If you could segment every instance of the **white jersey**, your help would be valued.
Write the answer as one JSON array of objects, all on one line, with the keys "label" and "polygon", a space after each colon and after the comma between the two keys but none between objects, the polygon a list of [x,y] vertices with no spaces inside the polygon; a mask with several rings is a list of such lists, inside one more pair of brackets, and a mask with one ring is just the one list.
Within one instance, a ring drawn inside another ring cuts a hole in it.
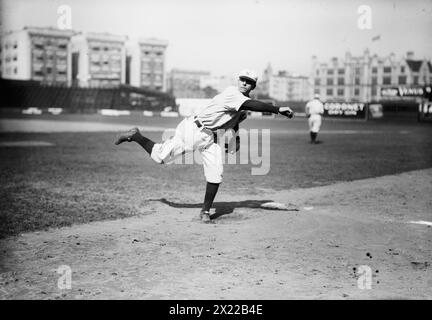
[{"label": "white jersey", "polygon": [[251,98],[245,96],[234,86],[230,86],[221,93],[215,96],[206,107],[199,112],[196,117],[207,129],[216,130],[221,128],[226,129],[232,128],[240,119],[244,119],[247,115],[247,111],[239,111],[242,104]]},{"label": "white jersey", "polygon": [[317,99],[313,99],[306,104],[305,111],[307,115],[322,114],[324,113],[324,107],[322,102]]}]

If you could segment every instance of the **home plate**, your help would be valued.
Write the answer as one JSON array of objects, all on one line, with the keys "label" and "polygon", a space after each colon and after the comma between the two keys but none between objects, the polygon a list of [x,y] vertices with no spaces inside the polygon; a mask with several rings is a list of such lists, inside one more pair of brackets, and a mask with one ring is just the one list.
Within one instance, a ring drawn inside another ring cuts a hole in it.
[{"label": "home plate", "polygon": [[426,225],[431,226],[432,226],[432,222],[426,221],[409,221],[409,223],[418,224]]},{"label": "home plate", "polygon": [[55,144],[49,142],[41,141],[8,141],[4,142],[0,142],[0,147],[44,147],[55,146]]},{"label": "home plate", "polygon": [[294,207],[289,207],[285,204],[284,203],[272,202],[268,202],[261,204],[261,206],[262,208],[279,210],[296,211],[298,211],[298,209]]}]

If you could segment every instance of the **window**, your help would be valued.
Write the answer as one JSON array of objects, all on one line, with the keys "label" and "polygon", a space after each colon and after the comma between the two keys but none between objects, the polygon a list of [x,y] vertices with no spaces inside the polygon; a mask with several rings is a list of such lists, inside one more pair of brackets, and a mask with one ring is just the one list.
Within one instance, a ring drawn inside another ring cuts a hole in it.
[{"label": "window", "polygon": [[371,91],[372,96],[377,96],[377,92],[378,92],[376,87],[372,87],[372,93]]},{"label": "window", "polygon": [[338,83],[337,81],[338,85],[344,85],[344,78],[338,78]]},{"label": "window", "polygon": [[398,78],[399,84],[406,84],[407,80],[407,77],[405,76],[399,76]]},{"label": "window", "polygon": [[391,73],[391,67],[384,67],[383,70],[384,73]]},{"label": "window", "polygon": [[377,77],[372,77],[372,85],[377,85]]},{"label": "window", "polygon": [[327,85],[333,85],[333,79],[332,78],[328,78],[327,81]]},{"label": "window", "polygon": [[338,70],[338,74],[341,75],[345,74],[345,69],[341,68],[339,69]]},{"label": "window", "polygon": [[355,88],[354,90],[354,94],[355,96],[359,96],[360,92],[360,89],[359,88]]},{"label": "window", "polygon": [[314,94],[320,94],[320,89],[314,89]]},{"label": "window", "polygon": [[344,89],[338,89],[337,92],[338,97],[339,96],[343,96],[344,94]]},{"label": "window", "polygon": [[320,79],[319,78],[315,78],[315,82],[314,80],[315,85],[320,85]]},{"label": "window", "polygon": [[52,68],[48,67],[47,66],[46,71],[49,75],[52,71]]},{"label": "window", "polygon": [[355,74],[358,75],[360,74],[360,68],[356,67],[358,68],[355,68]]},{"label": "window", "polygon": [[328,96],[332,96],[333,94],[333,90],[332,89],[328,89],[327,88],[326,93]]},{"label": "window", "polygon": [[17,68],[16,66],[13,70],[14,74],[15,74],[19,73],[17,72]]},{"label": "window", "polygon": [[401,66],[400,71],[402,73],[406,72],[405,71],[405,67],[403,66]]},{"label": "window", "polygon": [[319,73],[319,70],[316,70],[316,74],[318,77]]},{"label": "window", "polygon": [[418,79],[419,81],[418,76],[414,76],[413,79],[413,83],[414,85],[418,85]]},{"label": "window", "polygon": [[375,74],[378,72],[378,68],[377,67],[373,67],[372,69],[372,73],[376,73]]},{"label": "window", "polygon": [[355,80],[355,85],[360,85],[360,78],[356,77]]},{"label": "window", "polygon": [[391,77],[384,77],[383,80],[383,84],[386,85],[390,85],[391,83]]},{"label": "window", "polygon": [[328,69],[327,72],[328,75],[333,75],[333,69]]}]

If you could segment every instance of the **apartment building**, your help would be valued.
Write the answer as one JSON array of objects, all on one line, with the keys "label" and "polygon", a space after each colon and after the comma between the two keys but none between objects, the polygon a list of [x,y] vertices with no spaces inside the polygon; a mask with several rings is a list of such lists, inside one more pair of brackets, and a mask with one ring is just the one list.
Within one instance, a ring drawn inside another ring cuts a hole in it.
[{"label": "apartment building", "polygon": [[409,52],[403,57],[398,58],[392,53],[384,57],[380,57],[377,55],[370,55],[369,50],[365,50],[362,56],[352,56],[348,51],[345,55],[344,59],[333,57],[329,62],[319,62],[316,56],[312,56],[312,65],[310,78],[312,79],[314,93],[319,94],[322,100],[346,101],[368,102],[366,101],[379,101],[383,98],[381,94],[382,89],[400,86],[407,87],[414,87],[423,86],[431,83],[432,67],[431,62],[424,59],[414,59],[414,52]]},{"label": "apartment building", "polygon": [[1,49],[0,53],[1,57],[1,71],[2,77],[6,79],[23,80],[34,80],[49,84],[69,84],[71,80],[71,71],[69,67],[71,63],[70,40],[75,32],[68,30],[62,30],[51,28],[26,27],[21,30],[8,32],[2,35],[1,42]]},{"label": "apartment building", "polygon": [[117,86],[125,82],[126,70],[126,56],[125,43],[128,37],[119,35],[115,35],[107,33],[81,33],[71,37],[72,63],[72,78],[73,84],[86,87],[108,87]]},{"label": "apartment building", "polygon": [[158,91],[166,91],[165,63],[166,51],[168,44],[166,40],[151,38],[141,38],[135,43],[129,43],[127,50],[127,72],[126,83],[135,86]]},{"label": "apartment building", "polygon": [[279,101],[306,101],[310,99],[311,94],[311,85],[309,82],[309,78],[305,76],[295,74],[291,74],[286,71],[281,71],[274,73],[270,63],[264,71],[262,78],[258,80],[257,92],[262,95],[268,96],[272,99]]}]

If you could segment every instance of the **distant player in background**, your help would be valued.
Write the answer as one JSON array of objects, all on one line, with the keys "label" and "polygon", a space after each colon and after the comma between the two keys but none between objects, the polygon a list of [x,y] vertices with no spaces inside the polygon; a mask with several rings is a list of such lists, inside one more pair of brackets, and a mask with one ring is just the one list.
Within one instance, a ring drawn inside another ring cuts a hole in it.
[{"label": "distant player in background", "polygon": [[320,129],[322,121],[322,115],[324,112],[324,108],[323,104],[320,100],[319,94],[315,94],[313,99],[308,102],[305,107],[305,113],[308,118],[308,122],[310,134],[311,143],[314,144],[318,143],[317,139],[318,133]]},{"label": "distant player in background", "polygon": [[[254,71],[246,69],[239,72],[237,86],[229,87],[215,97],[194,117],[186,118],[179,123],[174,136],[164,142],[156,143],[142,135],[136,127],[127,132],[120,135],[115,142],[116,145],[126,142],[135,142],[143,147],[154,161],[160,164],[168,164],[185,153],[197,150],[201,153],[205,176],[207,183],[203,206],[200,215],[200,220],[206,223],[211,221],[209,212],[221,182],[223,173],[223,165],[222,158],[223,152],[215,139],[215,133],[219,130],[226,130],[231,129],[238,131],[239,123],[246,119],[247,111],[270,112],[292,118],[294,112],[288,107],[278,107],[253,99],[249,97],[250,92],[255,89],[258,77]],[[239,147],[239,140],[236,138],[236,151]]]}]

